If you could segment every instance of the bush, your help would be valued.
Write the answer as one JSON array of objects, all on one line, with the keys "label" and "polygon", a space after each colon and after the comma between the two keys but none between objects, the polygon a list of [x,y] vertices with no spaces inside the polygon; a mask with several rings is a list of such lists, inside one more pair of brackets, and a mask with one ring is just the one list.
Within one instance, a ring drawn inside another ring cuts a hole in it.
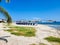
[{"label": "bush", "polygon": [[6,30],[9,32],[14,35],[21,36],[27,36],[32,37],[30,36],[35,36],[35,34],[36,30],[32,27],[24,27],[12,26],[14,27],[10,27],[10,29]]},{"label": "bush", "polygon": [[60,38],[50,36],[50,37],[43,38],[49,41],[50,42],[56,42],[60,43]]}]

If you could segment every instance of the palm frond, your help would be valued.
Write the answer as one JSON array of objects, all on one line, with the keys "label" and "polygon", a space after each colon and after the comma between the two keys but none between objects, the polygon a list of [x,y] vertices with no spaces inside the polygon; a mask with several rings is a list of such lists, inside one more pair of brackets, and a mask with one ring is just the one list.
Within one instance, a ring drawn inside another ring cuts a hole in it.
[{"label": "palm frond", "polygon": [[0,0],[1,3],[2,0]]},{"label": "palm frond", "polygon": [[10,1],[11,0],[6,0],[6,3],[9,3]]},{"label": "palm frond", "polygon": [[4,8],[0,7],[0,12],[3,13],[7,20],[8,25],[9,24],[12,23],[12,19],[10,15],[8,13]]}]

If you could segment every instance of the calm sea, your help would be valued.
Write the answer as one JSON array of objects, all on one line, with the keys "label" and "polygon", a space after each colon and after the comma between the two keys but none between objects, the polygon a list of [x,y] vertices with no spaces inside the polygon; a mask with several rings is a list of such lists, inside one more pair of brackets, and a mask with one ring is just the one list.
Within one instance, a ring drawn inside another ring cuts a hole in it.
[{"label": "calm sea", "polygon": [[52,27],[56,29],[60,30],[60,22],[52,22],[54,23],[46,22],[41,22],[43,23],[39,22],[38,23],[38,24],[49,25],[47,26]]}]

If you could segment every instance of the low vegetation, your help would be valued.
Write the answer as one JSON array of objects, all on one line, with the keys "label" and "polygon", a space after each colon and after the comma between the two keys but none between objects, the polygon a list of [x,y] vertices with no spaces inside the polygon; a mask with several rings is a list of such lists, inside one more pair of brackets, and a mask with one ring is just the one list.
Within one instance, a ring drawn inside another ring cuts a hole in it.
[{"label": "low vegetation", "polygon": [[41,45],[46,45],[48,44],[40,43],[38,44]]},{"label": "low vegetation", "polygon": [[32,45],[37,45],[35,44],[29,44]]},{"label": "low vegetation", "polygon": [[35,36],[35,34],[36,30],[32,27],[25,27],[13,26],[8,27],[11,28],[5,31],[7,31],[14,35],[21,36],[29,36],[27,37]]},{"label": "low vegetation", "polygon": [[[45,45],[47,44],[41,43],[38,44],[41,45]],[[32,45],[38,45],[36,44],[32,43],[34,44],[29,44]]]},{"label": "low vegetation", "polygon": [[49,36],[51,37],[49,37],[44,38],[50,42],[55,42],[60,43],[60,38]]}]

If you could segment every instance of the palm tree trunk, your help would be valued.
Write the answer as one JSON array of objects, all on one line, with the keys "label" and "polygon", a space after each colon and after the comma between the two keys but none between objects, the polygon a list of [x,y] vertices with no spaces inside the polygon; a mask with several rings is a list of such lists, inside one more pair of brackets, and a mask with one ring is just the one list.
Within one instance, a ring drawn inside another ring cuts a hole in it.
[{"label": "palm tree trunk", "polygon": [[8,25],[12,23],[12,19],[10,15],[8,13],[4,8],[0,7],[0,12],[3,13],[7,20]]}]

